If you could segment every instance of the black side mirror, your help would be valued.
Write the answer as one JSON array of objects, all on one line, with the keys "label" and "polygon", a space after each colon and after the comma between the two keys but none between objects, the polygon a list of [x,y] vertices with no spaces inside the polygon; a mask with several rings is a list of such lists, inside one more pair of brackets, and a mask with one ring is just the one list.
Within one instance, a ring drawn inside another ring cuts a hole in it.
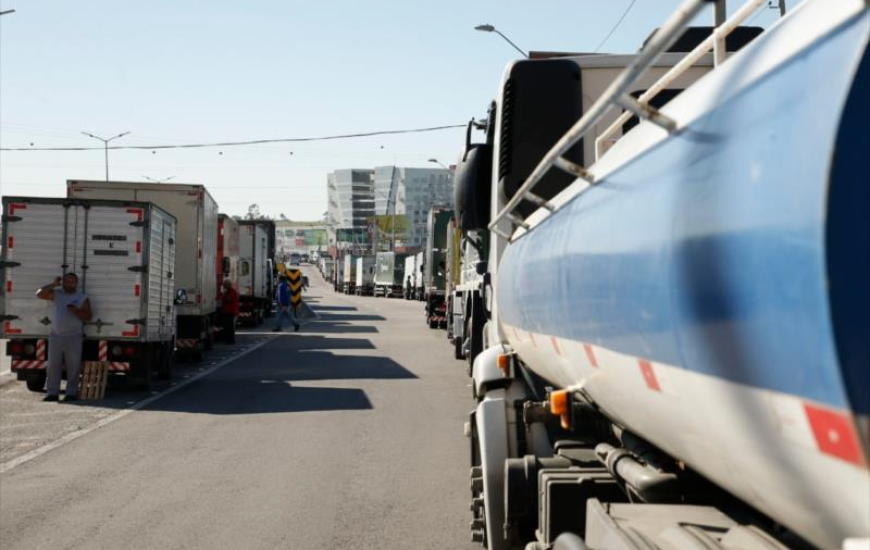
[{"label": "black side mirror", "polygon": [[175,305],[184,305],[187,301],[187,294],[185,289],[177,289],[174,301]]}]

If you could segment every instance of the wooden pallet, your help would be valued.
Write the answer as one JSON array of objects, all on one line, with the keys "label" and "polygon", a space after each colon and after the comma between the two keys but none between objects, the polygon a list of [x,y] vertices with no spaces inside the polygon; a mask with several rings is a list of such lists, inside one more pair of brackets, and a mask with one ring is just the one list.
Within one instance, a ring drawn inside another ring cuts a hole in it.
[{"label": "wooden pallet", "polygon": [[80,380],[80,387],[78,395],[80,399],[89,400],[99,400],[104,398],[107,384],[109,367],[108,363],[96,361],[87,361],[84,364]]}]

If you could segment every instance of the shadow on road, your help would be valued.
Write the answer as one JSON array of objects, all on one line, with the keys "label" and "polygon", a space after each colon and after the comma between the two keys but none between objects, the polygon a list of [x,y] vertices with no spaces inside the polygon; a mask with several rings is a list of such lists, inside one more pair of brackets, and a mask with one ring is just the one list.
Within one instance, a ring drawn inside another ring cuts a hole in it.
[{"label": "shadow on road", "polygon": [[362,389],[354,388],[294,387],[285,380],[247,378],[240,380],[215,379],[206,381],[195,391],[183,391],[156,402],[144,410],[198,414],[235,415],[266,414],[323,411],[360,410],[373,409],[372,404]]},{"label": "shadow on road", "polygon": [[323,322],[359,322],[382,321],[386,321],[386,318],[380,315],[366,314],[347,314],[319,313],[320,321]]},{"label": "shadow on road", "polygon": [[304,330],[306,332],[325,334],[364,334],[379,333],[378,328],[373,326],[357,325],[346,322],[336,322],[332,321],[328,322],[314,320],[305,325]]},{"label": "shadow on road", "polygon": [[[274,337],[269,344],[257,350],[245,358],[227,365],[193,384],[148,405],[144,410],[201,414],[232,415],[262,414],[319,411],[365,410],[375,408],[361,388],[326,387],[303,387],[298,384],[322,381],[355,380],[413,380],[419,377],[389,357],[366,355],[343,355],[354,350],[374,350],[375,346],[369,339],[361,338],[327,337],[319,334],[289,333]],[[125,408],[126,404],[102,402],[101,406],[109,408]],[[75,405],[88,406],[87,401]]]},{"label": "shadow on road", "polygon": [[311,308],[318,312],[325,311],[356,311],[359,309],[354,306],[325,306],[317,305],[316,300],[314,304]]}]

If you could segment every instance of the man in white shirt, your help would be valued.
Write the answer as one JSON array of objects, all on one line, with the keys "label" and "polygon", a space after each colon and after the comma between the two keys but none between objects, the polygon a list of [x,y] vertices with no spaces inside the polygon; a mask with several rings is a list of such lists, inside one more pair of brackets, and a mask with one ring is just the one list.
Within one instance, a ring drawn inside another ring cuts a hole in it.
[{"label": "man in white shirt", "polygon": [[66,364],[67,376],[67,386],[64,402],[76,401],[81,367],[81,360],[83,336],[83,324],[91,319],[92,314],[87,296],[77,290],[78,278],[75,273],[65,273],[62,279],[58,277],[53,282],[38,289],[36,297],[53,302],[52,329],[49,339],[48,353],[47,394],[43,401],[58,401],[62,375],[62,365]]}]

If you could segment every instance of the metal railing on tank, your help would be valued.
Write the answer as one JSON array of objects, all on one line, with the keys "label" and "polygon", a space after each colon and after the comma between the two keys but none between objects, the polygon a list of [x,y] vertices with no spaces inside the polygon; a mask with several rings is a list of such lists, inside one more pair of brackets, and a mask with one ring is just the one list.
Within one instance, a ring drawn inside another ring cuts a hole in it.
[{"label": "metal railing on tank", "polygon": [[[534,203],[551,213],[557,209],[553,203],[534,193],[534,188],[554,166],[593,185],[597,182],[585,167],[564,158],[565,154],[591,131],[600,120],[614,107],[626,110],[609,127],[596,138],[596,161],[604,152],[604,143],[613,135],[634,115],[661,127],[669,133],[677,131],[678,123],[649,104],[650,100],[690,68],[712,49],[715,67],[726,60],[726,37],[759,8],[768,4],[768,0],[749,0],[726,20],[726,2],[722,0],[686,0],[645,45],[631,62],[573,127],[552,147],[514,195],[487,227],[501,237],[509,241],[513,238],[497,226],[502,219],[508,219],[516,226],[529,229],[530,225],[512,213],[523,200]],[[674,44],[705,5],[713,5],[715,28],[711,35],[686,55],[651,86],[637,99],[629,93],[630,89],[645,72]]]}]

